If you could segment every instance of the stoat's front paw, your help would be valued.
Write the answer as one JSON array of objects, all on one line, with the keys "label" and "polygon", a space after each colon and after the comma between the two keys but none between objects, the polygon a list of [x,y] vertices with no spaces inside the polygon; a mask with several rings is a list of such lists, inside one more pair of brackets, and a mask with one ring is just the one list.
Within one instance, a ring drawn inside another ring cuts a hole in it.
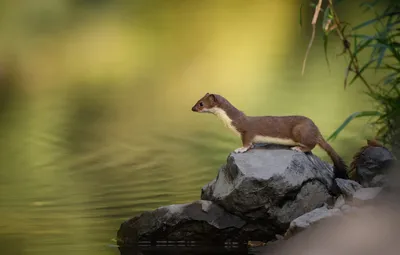
[{"label": "stoat's front paw", "polygon": [[234,152],[237,153],[242,153],[246,152],[249,148],[250,147],[240,147],[242,148],[235,149]]},{"label": "stoat's front paw", "polygon": [[295,147],[291,147],[291,150],[299,152],[303,152],[302,148],[298,146],[293,146]]}]

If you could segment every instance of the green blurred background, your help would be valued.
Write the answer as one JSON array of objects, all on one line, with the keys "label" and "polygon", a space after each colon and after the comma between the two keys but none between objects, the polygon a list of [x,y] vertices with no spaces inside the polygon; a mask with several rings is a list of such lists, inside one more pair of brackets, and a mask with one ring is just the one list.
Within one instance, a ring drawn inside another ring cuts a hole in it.
[{"label": "green blurred background", "polygon": [[[121,222],[144,211],[168,204],[189,202],[200,198],[200,188],[215,177],[220,165],[224,163],[229,152],[241,145],[239,139],[230,133],[214,116],[191,113],[191,106],[207,92],[221,94],[249,115],[305,115],[313,119],[325,137],[331,134],[350,113],[372,108],[358,85],[343,90],[345,59],[335,56],[342,51],[338,41],[329,43],[330,72],[324,58],[322,36],[318,34],[309,57],[305,75],[301,77],[301,67],[310,34],[311,8],[304,8],[304,27],[299,26],[299,5],[308,1],[286,0],[257,0],[253,1],[219,0],[138,0],[134,1],[84,0],[45,0],[25,1],[1,0],[0,6],[0,250],[3,255],[34,254],[118,254],[117,249],[109,247]],[[370,134],[364,120],[356,120],[331,145],[348,161]],[[361,21],[369,15],[359,13],[357,1],[349,1],[338,9],[349,22]],[[314,152],[326,160],[330,159],[318,147]]]}]

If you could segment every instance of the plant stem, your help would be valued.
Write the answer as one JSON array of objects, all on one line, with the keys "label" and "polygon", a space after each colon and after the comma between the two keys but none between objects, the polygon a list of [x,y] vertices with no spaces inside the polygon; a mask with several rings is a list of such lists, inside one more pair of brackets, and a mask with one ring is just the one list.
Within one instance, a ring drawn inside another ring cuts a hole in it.
[{"label": "plant stem", "polygon": [[303,61],[302,74],[303,76],[304,74],[306,63],[310,49],[311,49],[315,37],[316,25],[316,24],[322,4],[322,0],[319,0],[317,5],[315,9],[314,15],[312,21],[312,33],[311,38],[309,42],[305,56]]},{"label": "plant stem", "polygon": [[370,92],[371,93],[375,92],[374,91],[365,79],[360,72],[357,56],[354,55],[350,48],[341,28],[341,24],[339,19],[334,9],[333,2],[333,0],[328,0],[329,4],[330,7],[332,12],[334,24],[336,25],[336,31],[345,48],[345,52],[346,50],[349,56],[350,55],[351,61],[354,68],[354,71],[359,77]]}]

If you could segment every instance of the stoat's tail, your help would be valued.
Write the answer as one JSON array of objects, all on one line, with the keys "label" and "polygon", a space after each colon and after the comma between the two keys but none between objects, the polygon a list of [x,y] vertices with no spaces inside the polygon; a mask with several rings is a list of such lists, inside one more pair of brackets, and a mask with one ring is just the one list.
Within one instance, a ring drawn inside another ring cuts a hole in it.
[{"label": "stoat's tail", "polygon": [[348,169],[343,159],[342,159],[322,136],[319,136],[318,140],[318,144],[321,148],[325,150],[332,160],[334,167],[334,178],[337,178],[348,179],[347,169]]}]

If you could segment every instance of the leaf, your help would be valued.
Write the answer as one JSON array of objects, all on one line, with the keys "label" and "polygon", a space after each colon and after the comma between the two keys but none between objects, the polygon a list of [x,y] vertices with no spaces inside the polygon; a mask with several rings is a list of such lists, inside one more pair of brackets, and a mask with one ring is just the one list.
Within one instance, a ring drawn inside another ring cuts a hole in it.
[{"label": "leaf", "polygon": [[325,9],[322,23],[322,28],[325,32],[326,29],[325,28],[328,22],[330,22],[331,18],[329,16],[331,8],[329,6]]},{"label": "leaf", "polygon": [[397,72],[393,72],[395,73],[392,73],[388,75],[385,78],[384,76],[383,85],[386,85],[392,82],[397,78],[395,77],[399,74]]},{"label": "leaf", "polygon": [[380,50],[382,51],[380,52],[377,60],[376,70],[377,69],[380,67],[383,60],[386,49],[386,48]]},{"label": "leaf", "polygon": [[324,47],[325,59],[327,63],[329,72],[330,72],[330,64],[327,51],[328,41],[328,34],[326,33],[323,34]]},{"label": "leaf", "polygon": [[361,76],[363,72],[367,69],[368,66],[372,64],[372,63],[376,61],[375,59],[371,59],[371,60],[366,63],[368,64],[366,64],[360,68],[353,78],[352,79],[348,84],[349,85],[351,85],[357,78]]},{"label": "leaf", "polygon": [[374,23],[378,21],[378,19],[372,19],[370,20],[369,20],[358,25],[354,27],[353,28],[352,30],[354,31],[369,25]]},{"label": "leaf", "polygon": [[367,47],[373,42],[374,38],[373,37],[371,38],[359,43],[355,49],[353,53],[354,57],[355,56],[365,48]]},{"label": "leaf", "polygon": [[387,64],[385,64],[385,67],[388,69],[393,70],[399,72],[400,72],[400,68],[395,68],[397,67]]},{"label": "leaf", "polygon": [[327,141],[334,140],[343,129],[353,120],[357,118],[364,117],[369,117],[380,116],[381,114],[380,112],[376,111],[362,111],[360,112],[356,112],[350,115],[335,131],[331,134],[327,140]]},{"label": "leaf", "polygon": [[359,7],[363,7],[364,6],[369,7],[363,12],[370,10],[368,9],[372,9],[373,11],[374,6],[381,0],[376,0],[372,2],[362,2],[359,6]]},{"label": "leaf", "polygon": [[343,1],[344,0],[337,0],[332,4],[335,5],[336,5]]}]

